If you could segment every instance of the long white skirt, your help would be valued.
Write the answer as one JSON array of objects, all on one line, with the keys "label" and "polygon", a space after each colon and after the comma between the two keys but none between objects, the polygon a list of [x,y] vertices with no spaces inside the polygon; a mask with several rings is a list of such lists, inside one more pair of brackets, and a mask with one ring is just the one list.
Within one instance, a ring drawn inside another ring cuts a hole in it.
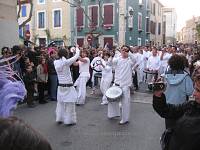
[{"label": "long white skirt", "polygon": [[75,103],[71,102],[63,102],[57,101],[56,114],[56,122],[63,122],[65,124],[75,124],[77,121],[75,107]]},{"label": "long white skirt", "polygon": [[79,76],[79,77],[74,84],[74,86],[78,86],[76,88],[78,95],[77,100],[77,104],[85,104],[86,94],[86,84],[89,79],[89,77],[85,77]]},{"label": "long white skirt", "polygon": [[103,78],[101,80],[100,89],[103,95],[102,99],[102,103],[108,103],[108,102],[107,98],[105,94],[106,94],[106,92],[110,86],[112,81],[112,77],[111,79],[107,79]]},{"label": "long white skirt", "polygon": [[114,102],[108,103],[108,118],[116,117],[117,116],[121,116],[121,117],[121,121],[119,122],[123,123],[129,121],[130,113],[130,87],[122,87],[123,95],[122,94],[121,105],[122,103],[121,109],[122,107],[121,111],[121,115],[120,114],[120,109],[119,102]]}]

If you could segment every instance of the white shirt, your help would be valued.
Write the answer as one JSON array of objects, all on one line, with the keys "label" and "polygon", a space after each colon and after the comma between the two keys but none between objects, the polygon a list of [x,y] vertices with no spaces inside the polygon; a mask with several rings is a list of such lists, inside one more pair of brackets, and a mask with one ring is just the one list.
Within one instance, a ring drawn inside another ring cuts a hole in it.
[{"label": "white shirt", "polygon": [[102,63],[105,67],[103,68],[102,66],[102,79],[107,79],[112,80],[113,76],[112,70],[112,66],[110,65],[109,65],[108,61],[103,60]]},{"label": "white shirt", "polygon": [[92,60],[91,65],[92,69],[93,68],[93,66],[96,71],[101,71],[101,65],[98,65],[98,61],[102,61],[103,59],[102,58],[98,56],[99,57],[96,57]]},{"label": "white shirt", "polygon": [[[165,54],[164,52],[163,59],[162,61],[161,59],[161,64],[163,67],[167,67],[168,65],[168,60],[171,58],[172,54],[166,52]],[[160,57],[162,54],[161,52]]]},{"label": "white shirt", "polygon": [[130,53],[128,58],[121,58],[123,57],[115,58],[113,59],[113,63],[115,66],[115,78],[114,82],[117,84],[118,84],[122,87],[127,86],[131,86],[132,84],[132,68],[134,65],[134,58],[132,54],[131,55]]},{"label": "white shirt", "polygon": [[71,84],[73,83],[71,75],[70,67],[78,58],[80,54],[80,51],[77,47],[76,49],[76,54],[71,58],[70,59],[66,59],[65,57],[60,58],[60,59],[54,61],[55,70],[56,70],[58,78],[59,83],[62,84]]},{"label": "white shirt", "polygon": [[147,68],[150,70],[159,70],[161,64],[160,57],[158,56],[150,56],[147,62]]},{"label": "white shirt", "polygon": [[82,58],[88,61],[86,63],[81,61],[78,61],[79,66],[79,70],[80,76],[84,77],[82,76],[86,77],[90,77],[89,69],[90,63],[90,61],[88,57],[84,57],[86,58]]}]

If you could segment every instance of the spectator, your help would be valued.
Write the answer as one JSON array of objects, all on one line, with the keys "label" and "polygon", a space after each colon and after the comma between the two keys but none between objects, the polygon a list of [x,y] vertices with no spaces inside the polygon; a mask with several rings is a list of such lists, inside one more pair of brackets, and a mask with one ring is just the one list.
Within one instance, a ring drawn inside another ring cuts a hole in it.
[{"label": "spectator", "polygon": [[15,117],[10,117],[5,119],[1,118],[0,119],[0,149],[3,150],[52,150],[52,149],[48,141],[41,135],[37,132],[30,126],[25,123],[21,120]]},{"label": "spectator", "polygon": [[48,102],[44,99],[44,94],[46,86],[47,86],[48,76],[48,68],[46,63],[46,59],[42,57],[39,62],[39,65],[37,67],[37,78],[38,86],[39,102],[40,104],[44,104]]}]

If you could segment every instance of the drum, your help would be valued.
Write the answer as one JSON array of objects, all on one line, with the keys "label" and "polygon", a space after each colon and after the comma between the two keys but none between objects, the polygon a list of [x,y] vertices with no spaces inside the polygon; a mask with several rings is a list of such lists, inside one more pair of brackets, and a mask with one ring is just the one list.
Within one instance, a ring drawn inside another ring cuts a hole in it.
[{"label": "drum", "polygon": [[111,102],[116,102],[120,101],[120,100],[122,96],[122,89],[118,86],[113,86],[111,87],[107,90],[105,95],[106,95],[108,101]]}]

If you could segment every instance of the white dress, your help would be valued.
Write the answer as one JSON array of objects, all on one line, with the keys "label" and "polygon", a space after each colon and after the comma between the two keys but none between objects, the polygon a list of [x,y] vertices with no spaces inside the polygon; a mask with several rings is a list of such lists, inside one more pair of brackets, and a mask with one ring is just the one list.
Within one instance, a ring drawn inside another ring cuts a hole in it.
[{"label": "white dress", "polygon": [[86,84],[90,77],[89,69],[90,63],[90,61],[88,57],[84,58],[84,59],[88,61],[86,63],[79,61],[78,60],[79,68],[79,72],[80,74],[77,80],[75,81],[74,86],[76,86],[77,94],[78,92],[77,104],[85,104],[86,92]]},{"label": "white dress", "polygon": [[[56,122],[62,122],[65,124],[75,124],[76,122],[76,118],[75,103],[77,100],[77,93],[74,87],[73,86],[69,87],[66,87],[58,86],[57,98],[56,117]],[[71,75],[70,66],[78,59],[80,52],[80,51],[77,47],[76,49],[76,55],[69,59],[67,59],[64,57],[60,58],[59,60],[55,60],[54,63],[55,69],[57,73],[58,79],[59,84],[73,84]]]},{"label": "white dress", "polygon": [[103,95],[102,99],[102,103],[100,104],[107,104],[108,102],[107,97],[105,95],[106,92],[110,86],[113,79],[112,66],[108,64],[110,63],[108,62],[103,60],[102,63],[105,67],[103,68],[102,66],[102,76],[101,80],[100,89]]}]

